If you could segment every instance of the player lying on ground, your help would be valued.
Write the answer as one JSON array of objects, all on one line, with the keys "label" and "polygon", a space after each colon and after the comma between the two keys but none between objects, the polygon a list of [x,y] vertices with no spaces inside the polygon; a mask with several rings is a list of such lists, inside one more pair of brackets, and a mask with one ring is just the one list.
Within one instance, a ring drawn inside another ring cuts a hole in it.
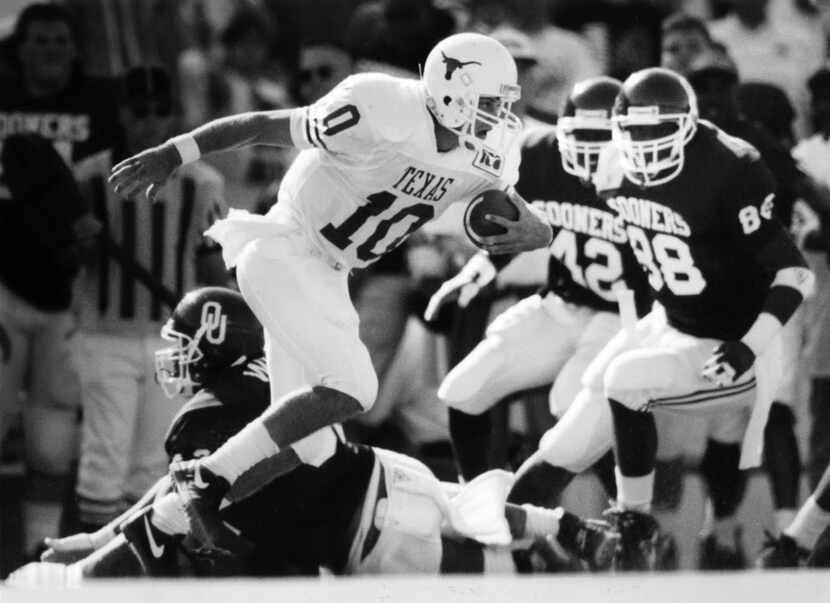
[{"label": "player lying on ground", "polygon": [[[267,476],[276,476],[291,445],[306,438],[303,450],[310,460],[335,446],[331,430],[324,429],[373,406],[378,384],[369,355],[358,334],[358,321],[348,293],[347,277],[351,269],[368,266],[454,202],[470,199],[484,190],[509,188],[515,182],[518,159],[513,143],[522,125],[509,108],[520,94],[515,63],[505,47],[487,36],[465,32],[439,42],[425,61],[422,80],[399,79],[379,74],[361,74],[349,77],[313,105],[285,111],[254,112],[221,118],[126,160],[115,167],[110,181],[118,195],[146,193],[151,197],[178,166],[204,154],[256,144],[302,148],[281,183],[278,203],[263,217],[236,211],[207,232],[222,245],[226,265],[236,266],[240,291],[265,329],[267,363],[272,387],[270,408],[201,463],[199,484],[189,481],[190,472],[173,470],[199,538],[209,546],[221,528],[216,509],[231,485],[250,468],[265,460],[276,466]],[[518,220],[503,220],[507,233],[491,237],[485,242],[503,252],[516,252],[547,245],[552,230],[517,197]]]},{"label": "player lying on ground", "polygon": [[[512,476],[505,472],[491,472],[465,487],[439,482],[423,464],[404,455],[346,442],[338,429],[332,428],[336,445],[314,464],[301,464],[249,497],[244,486],[253,476],[244,476],[228,494],[233,503],[222,509],[225,531],[209,553],[187,537],[190,528],[180,500],[165,477],[135,507],[95,534],[79,534],[51,542],[43,561],[71,563],[71,578],[134,575],[172,576],[184,571],[210,575],[247,574],[252,575],[316,574],[320,566],[336,573],[381,573],[483,571],[491,561],[510,564],[509,547],[545,546],[545,539],[554,538],[593,569],[608,565],[616,545],[616,535],[600,524],[585,523],[565,511],[503,504]],[[192,291],[181,301],[163,332],[178,344],[157,354],[158,380],[170,394],[196,389],[174,421],[166,439],[166,449],[171,458],[187,459],[207,454],[269,404],[268,384],[261,357],[262,332],[239,294],[218,287]],[[48,575],[48,567],[40,566],[17,573],[16,581]],[[486,548],[481,542],[503,546]]]}]

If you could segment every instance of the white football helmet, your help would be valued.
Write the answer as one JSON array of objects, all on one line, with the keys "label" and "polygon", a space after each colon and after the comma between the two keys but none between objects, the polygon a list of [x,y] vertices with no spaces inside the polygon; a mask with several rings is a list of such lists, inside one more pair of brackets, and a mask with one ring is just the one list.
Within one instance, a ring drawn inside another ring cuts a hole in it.
[{"label": "white football helmet", "polygon": [[[520,87],[517,82],[517,67],[507,48],[493,38],[478,33],[462,33],[448,37],[436,44],[428,56],[424,65],[422,77],[427,93],[427,106],[440,124],[458,133],[461,141],[478,149],[484,147],[497,154],[505,154],[522,129],[521,120],[510,110],[513,102],[520,98]],[[495,105],[481,107],[481,99],[493,100]]]}]

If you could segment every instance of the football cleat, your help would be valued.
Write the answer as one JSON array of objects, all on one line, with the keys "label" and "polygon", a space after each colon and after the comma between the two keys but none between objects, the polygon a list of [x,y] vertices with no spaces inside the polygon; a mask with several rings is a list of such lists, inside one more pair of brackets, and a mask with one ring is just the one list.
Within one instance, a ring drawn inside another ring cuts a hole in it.
[{"label": "football cleat", "polygon": [[734,532],[734,540],[731,545],[719,542],[713,534],[708,535],[700,540],[698,566],[702,570],[741,570],[747,567],[746,556],[743,549],[741,528],[736,528]]},{"label": "football cleat", "polygon": [[679,553],[676,540],[672,534],[666,533],[659,536],[657,543],[656,566],[658,570],[665,571],[673,571],[679,569]]},{"label": "football cleat", "polygon": [[799,546],[797,542],[791,537],[783,533],[777,538],[769,532],[765,530],[765,534],[766,538],[759,556],[756,561],[756,567],[763,569],[788,568],[796,568],[805,566],[807,560],[810,555],[810,551]]},{"label": "football cleat", "polygon": [[152,522],[153,510],[150,506],[140,513],[132,517],[120,527],[131,548],[138,558],[146,575],[168,577],[180,575],[177,558],[177,546],[182,537],[168,535],[154,526]]},{"label": "football cleat", "polygon": [[223,523],[219,515],[219,506],[230,485],[224,478],[215,474],[198,460],[192,460],[170,464],[170,476],[181,499],[190,523],[191,534],[206,550],[221,549],[220,543],[225,540],[227,528]]},{"label": "football cleat", "polygon": [[653,571],[657,570],[658,545],[660,538],[660,531],[658,523],[651,515],[631,510],[613,508],[603,512],[612,527],[620,536],[619,544],[611,568],[617,571]]},{"label": "football cleat", "polygon": [[619,532],[615,531],[611,524],[605,521],[589,519],[582,521],[576,536],[576,548],[571,551],[578,558],[585,563],[590,571],[604,571],[611,568],[621,537]]}]

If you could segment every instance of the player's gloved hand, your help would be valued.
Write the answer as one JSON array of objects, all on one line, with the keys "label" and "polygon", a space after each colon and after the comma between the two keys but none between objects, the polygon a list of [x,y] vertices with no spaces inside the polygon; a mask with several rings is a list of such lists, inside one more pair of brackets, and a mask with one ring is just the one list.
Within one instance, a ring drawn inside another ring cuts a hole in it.
[{"label": "player's gloved hand", "polygon": [[452,299],[457,298],[458,305],[464,309],[478,294],[480,290],[495,278],[497,271],[485,253],[478,253],[472,257],[456,276],[444,282],[431,297],[424,313],[424,320],[430,322],[435,318],[443,305]]},{"label": "player's gloved hand", "polygon": [[715,348],[711,357],[705,362],[701,373],[704,378],[721,387],[731,385],[752,367],[755,359],[755,354],[750,347],[741,341],[725,341]]},{"label": "player's gloved hand", "polygon": [[108,181],[118,196],[129,197],[142,192],[153,202],[164,183],[181,163],[181,156],[172,142],[168,141],[158,146],[148,149],[124,160],[114,166]]},{"label": "player's gloved hand", "polygon": [[511,188],[508,193],[510,199],[518,209],[519,214],[517,220],[510,220],[498,215],[487,215],[488,220],[505,228],[506,233],[496,235],[481,237],[481,246],[491,254],[496,255],[519,253],[549,246],[552,241],[552,228],[544,216],[527,203],[516,191]]}]

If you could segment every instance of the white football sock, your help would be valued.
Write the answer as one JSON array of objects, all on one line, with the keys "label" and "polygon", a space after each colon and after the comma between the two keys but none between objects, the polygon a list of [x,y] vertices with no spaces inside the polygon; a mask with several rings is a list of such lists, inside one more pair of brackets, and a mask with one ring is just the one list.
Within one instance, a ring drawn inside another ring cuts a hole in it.
[{"label": "white football sock", "polygon": [[558,534],[559,528],[559,521],[565,511],[560,507],[554,509],[550,509],[528,504],[524,504],[520,507],[525,511],[526,515],[524,538],[549,537],[553,538]]},{"label": "white football sock", "polygon": [[153,507],[152,524],[162,532],[169,535],[183,534],[187,534],[189,530],[189,521],[179,496],[172,491],[154,502]]},{"label": "white football sock", "polygon": [[783,532],[792,524],[798,512],[794,509],[788,508],[786,509],[779,509],[774,511],[774,514],[776,526],[779,533]]},{"label": "white football sock", "polygon": [[234,483],[239,476],[259,462],[277,454],[280,450],[278,446],[272,439],[261,418],[257,418],[228,440],[219,448],[203,460],[204,465],[214,473],[226,479],[230,484]]},{"label": "white football sock", "polygon": [[820,535],[830,524],[830,511],[823,510],[816,502],[814,496],[810,496],[801,507],[792,523],[784,532],[790,536],[803,547],[809,550],[813,549]]},{"label": "white football sock", "polygon": [[637,511],[650,514],[653,494],[654,476],[654,470],[645,476],[635,477],[630,477],[622,475],[618,467],[615,467],[615,475],[617,487],[617,504],[621,509]]}]

